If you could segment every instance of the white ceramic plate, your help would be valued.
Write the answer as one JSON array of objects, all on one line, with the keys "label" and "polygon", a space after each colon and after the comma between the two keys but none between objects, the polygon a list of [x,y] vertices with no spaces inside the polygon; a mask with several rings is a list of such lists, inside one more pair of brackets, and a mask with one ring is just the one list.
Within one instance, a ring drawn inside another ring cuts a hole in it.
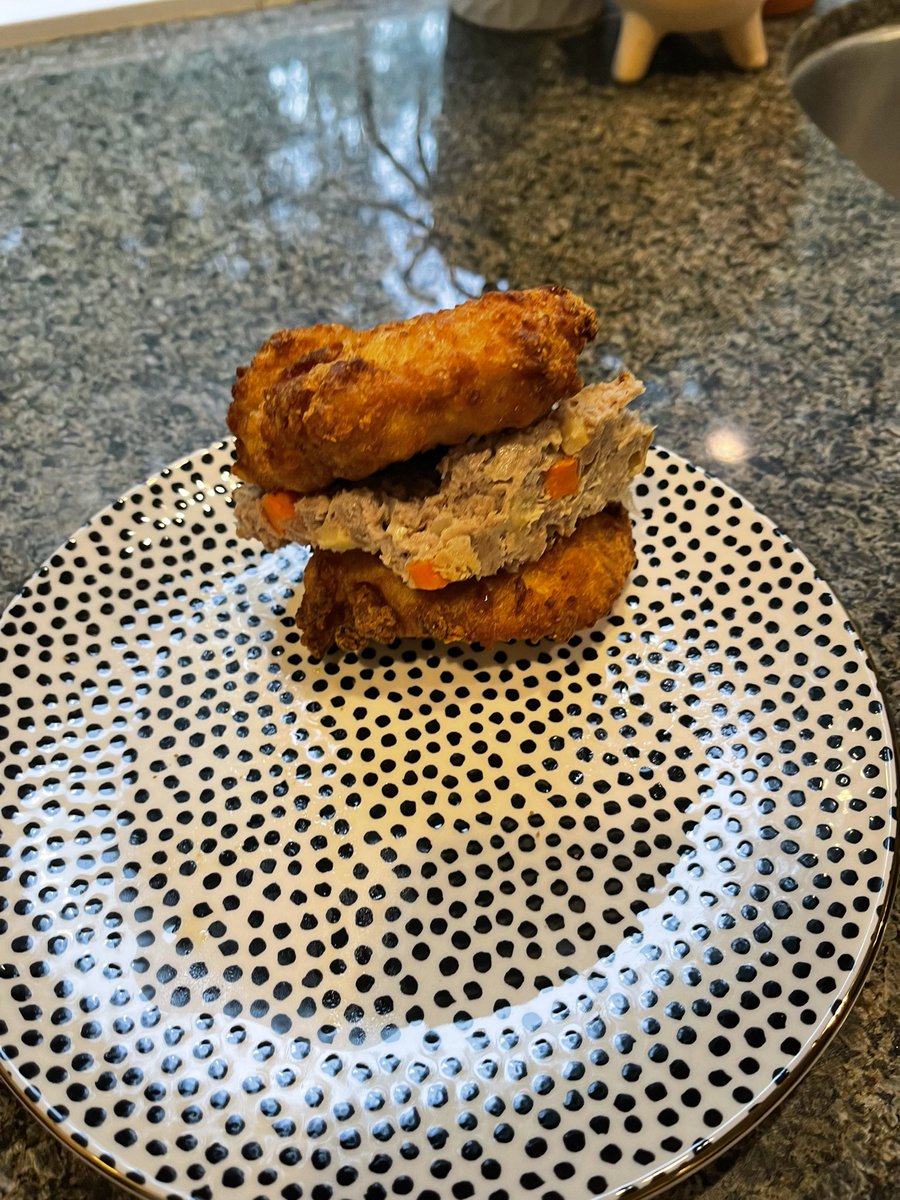
[{"label": "white ceramic plate", "polygon": [[170,468],[100,514],[52,557],[10,606],[2,622],[0,701],[3,794],[0,816],[0,1067],[16,1091],[64,1139],[145,1195],[336,1200],[412,1195],[422,1200],[585,1197],[651,1190],[725,1147],[772,1107],[837,1026],[871,961],[891,890],[894,778],[889,729],[875,680],[843,610],[800,552],[734,492],[661,449],[635,490],[638,567],[611,618],[566,644],[512,645],[491,651],[413,643],[311,661],[291,623],[306,554],[299,549],[268,556],[233,537],[225,445]]}]

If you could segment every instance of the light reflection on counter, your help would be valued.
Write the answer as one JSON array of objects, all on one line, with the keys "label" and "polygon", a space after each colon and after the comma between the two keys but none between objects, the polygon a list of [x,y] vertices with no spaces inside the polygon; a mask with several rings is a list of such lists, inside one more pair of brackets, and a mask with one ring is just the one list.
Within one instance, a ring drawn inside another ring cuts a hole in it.
[{"label": "light reflection on counter", "polygon": [[731,426],[724,425],[715,428],[708,433],[705,440],[706,451],[717,461],[727,464],[736,464],[745,460],[749,454],[749,450],[746,440],[740,431]]}]

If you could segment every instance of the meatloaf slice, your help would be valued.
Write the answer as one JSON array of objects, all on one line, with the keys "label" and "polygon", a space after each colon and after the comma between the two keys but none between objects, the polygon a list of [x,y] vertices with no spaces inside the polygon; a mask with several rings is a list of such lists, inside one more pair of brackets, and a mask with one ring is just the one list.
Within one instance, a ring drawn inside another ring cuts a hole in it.
[{"label": "meatloaf slice", "polygon": [[374,555],[408,586],[422,586],[416,564],[426,564],[440,584],[489,577],[539,559],[554,539],[570,536],[580,520],[623,498],[633,477],[643,469],[653,430],[626,409],[643,387],[628,373],[611,382],[592,385],[557,405],[547,417],[526,429],[472,440],[449,450],[437,464],[434,486],[424,487],[411,461],[406,486],[396,473],[349,486],[339,485],[322,494],[286,498],[281,492],[279,506],[269,505],[256,485],[239,486],[235,498],[238,534],[259,539],[269,550],[293,541],[329,551],[361,550]]}]

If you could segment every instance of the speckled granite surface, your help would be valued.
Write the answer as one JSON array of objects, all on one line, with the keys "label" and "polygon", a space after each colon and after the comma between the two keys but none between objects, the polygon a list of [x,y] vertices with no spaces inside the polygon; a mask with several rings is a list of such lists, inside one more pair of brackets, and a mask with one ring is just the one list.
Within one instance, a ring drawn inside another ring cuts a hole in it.
[{"label": "speckled granite surface", "polygon": [[[629,364],[649,385],[644,407],[658,426],[658,440],[726,478],[792,535],[842,596],[872,654],[896,713],[900,695],[900,583],[896,554],[900,461],[900,372],[897,353],[900,209],[837,155],[791,104],[778,65],[796,19],[769,24],[773,66],[757,77],[731,72],[713,42],[671,41],[643,86],[621,91],[607,81],[613,34],[606,25],[575,38],[504,37],[449,23],[441,5],[360,0],[117,35],[0,57],[0,398],[4,503],[0,509],[0,600],[6,601],[49,551],[95,510],[172,459],[221,436],[232,370],[274,326],[319,320],[374,321],[455,301],[486,286],[564,280],[602,312],[604,333],[585,363],[590,378]],[[895,918],[862,997],[830,1049],[774,1117],[722,1161],[675,1189],[678,1200],[893,1200],[900,1180],[900,949]],[[78,1200],[124,1194],[69,1155],[4,1096],[0,1098],[0,1198]]]}]

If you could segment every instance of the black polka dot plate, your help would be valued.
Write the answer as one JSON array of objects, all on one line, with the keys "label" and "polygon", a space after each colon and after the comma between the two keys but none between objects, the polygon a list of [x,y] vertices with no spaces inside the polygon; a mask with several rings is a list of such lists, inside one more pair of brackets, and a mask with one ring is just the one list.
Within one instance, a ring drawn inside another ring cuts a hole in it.
[{"label": "black polka dot plate", "polygon": [[878,940],[892,884],[895,780],[889,726],[875,679],[843,610],[803,556],[771,524],[727,488],[666,451],[654,450],[634,500],[639,566],[610,619],[566,643],[481,649],[410,642],[317,661],[305,654],[292,621],[306,556],[301,547],[269,556],[233,536],[225,444],[168,469],[100,514],[41,567],[3,617],[0,680],[3,797],[0,803],[0,1067],[17,1093],[62,1138],[137,1191],[156,1197],[352,1200],[411,1195],[422,1200],[568,1200],[653,1190],[725,1147],[770,1109],[821,1047],[855,996]]}]

